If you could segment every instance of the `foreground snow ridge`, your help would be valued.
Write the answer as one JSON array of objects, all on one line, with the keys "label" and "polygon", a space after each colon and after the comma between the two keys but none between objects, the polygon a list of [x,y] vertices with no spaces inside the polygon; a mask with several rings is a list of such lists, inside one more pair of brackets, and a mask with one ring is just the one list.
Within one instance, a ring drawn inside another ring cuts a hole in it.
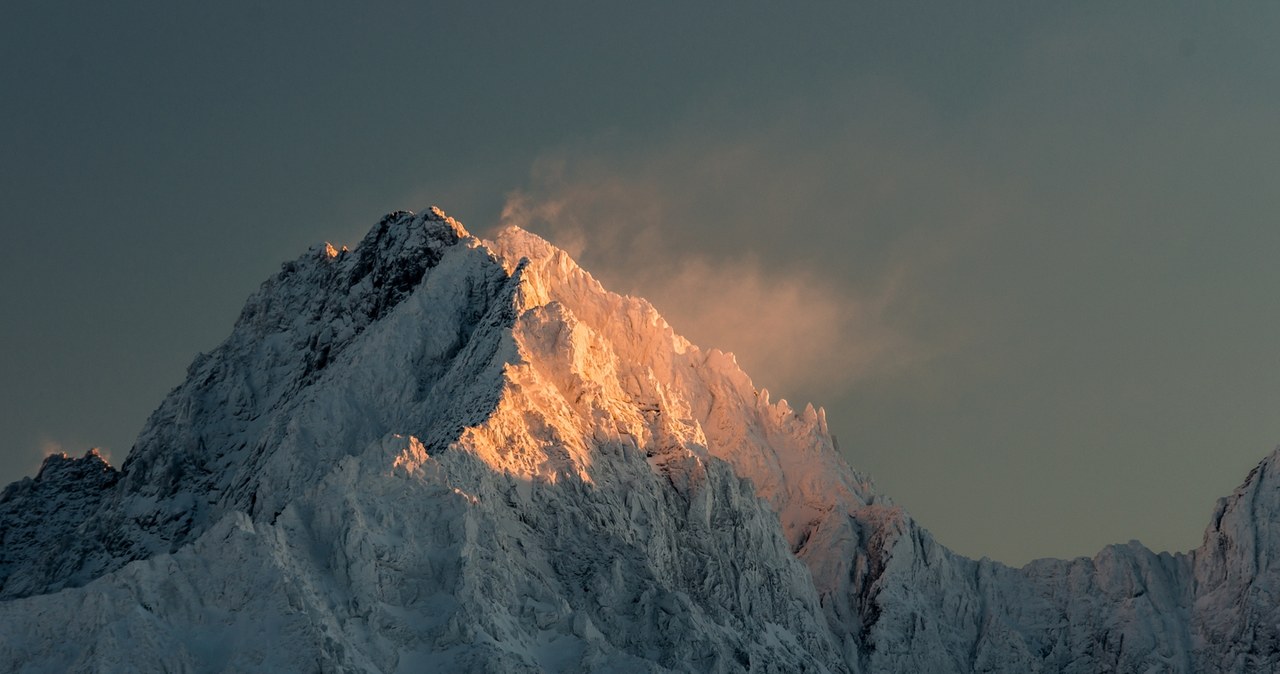
[{"label": "foreground snow ridge", "polygon": [[228,340],[191,364],[186,380],[155,411],[119,471],[92,452],[82,458],[50,457],[36,477],[11,484],[0,497],[0,671],[339,672],[1271,672],[1280,668],[1280,485],[1277,453],[1264,460],[1233,495],[1220,501],[1201,547],[1185,554],[1156,554],[1136,544],[1108,547],[1092,559],[1040,560],[1019,570],[953,555],[838,456],[821,409],[796,410],[754,386],[728,353],[701,350],[677,335],[645,300],[609,293],[558,248],[518,228],[484,242],[435,207],[421,215],[400,211],[384,217],[354,250],[319,245],[285,267],[249,299]]}]

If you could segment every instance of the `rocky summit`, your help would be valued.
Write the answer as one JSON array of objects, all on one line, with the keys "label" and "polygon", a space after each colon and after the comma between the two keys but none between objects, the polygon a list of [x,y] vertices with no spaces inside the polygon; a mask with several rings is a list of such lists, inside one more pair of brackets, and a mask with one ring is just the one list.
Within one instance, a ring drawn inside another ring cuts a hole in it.
[{"label": "rocky summit", "polygon": [[952,554],[835,451],[823,410],[774,401],[722,351],[699,349],[675,333],[646,300],[609,293],[561,249],[514,227],[486,242],[436,208],[388,215],[352,250],[320,245],[285,266],[250,298],[227,341],[193,361],[186,378],[154,412],[118,471],[96,454],[50,457],[37,476],[9,485],[0,496],[0,670],[18,672],[875,672],[1271,672],[1280,668],[1280,456],[1267,456],[1234,494],[1219,501],[1200,548],[1181,554],[1155,553],[1135,543],[1108,547],[1091,559],[1040,560],[1020,569]]}]

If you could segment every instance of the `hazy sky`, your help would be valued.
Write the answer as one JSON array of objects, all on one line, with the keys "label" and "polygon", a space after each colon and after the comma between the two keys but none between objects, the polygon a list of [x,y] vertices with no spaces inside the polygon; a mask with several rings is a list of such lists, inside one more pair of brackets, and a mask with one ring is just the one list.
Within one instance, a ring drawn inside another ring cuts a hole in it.
[{"label": "hazy sky", "polygon": [[285,260],[324,240],[352,245],[386,211],[438,204],[478,233],[515,221],[569,249],[610,288],[647,296],[695,343],[732,350],[757,383],[792,401],[823,404],[847,457],[959,553],[1020,563],[1039,556],[1093,555],[1103,544],[1136,538],[1159,550],[1196,547],[1213,508],[1280,439],[1280,221],[1280,4],[1218,3],[481,3],[75,3],[17,0],[0,8],[0,430],[0,482],[32,474],[44,453],[102,446],[119,464],[146,419],[198,351],[211,349],[228,333],[244,299]]}]

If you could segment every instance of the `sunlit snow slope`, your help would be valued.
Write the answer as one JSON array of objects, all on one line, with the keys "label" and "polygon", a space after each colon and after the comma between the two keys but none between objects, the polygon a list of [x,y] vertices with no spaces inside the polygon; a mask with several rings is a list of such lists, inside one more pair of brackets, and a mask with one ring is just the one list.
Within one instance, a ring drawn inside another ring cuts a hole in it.
[{"label": "sunlit snow slope", "polygon": [[1184,555],[1155,554],[1135,544],[1108,548],[1092,559],[1038,561],[1020,570],[952,555],[845,463],[833,448],[823,411],[770,401],[724,352],[701,350],[675,334],[646,301],[608,293],[562,251],[518,228],[482,242],[437,209],[389,214],[351,252],[321,245],[289,264],[250,298],[229,339],[191,364],[187,379],[161,403],[118,472],[93,453],[79,459],[51,456],[37,477],[10,485],[0,497],[0,671],[338,672],[507,671],[888,672],[1262,672],[1280,666],[1280,580],[1273,569],[1280,537],[1276,454],[1265,460],[1236,493],[1220,502],[1202,547]]}]

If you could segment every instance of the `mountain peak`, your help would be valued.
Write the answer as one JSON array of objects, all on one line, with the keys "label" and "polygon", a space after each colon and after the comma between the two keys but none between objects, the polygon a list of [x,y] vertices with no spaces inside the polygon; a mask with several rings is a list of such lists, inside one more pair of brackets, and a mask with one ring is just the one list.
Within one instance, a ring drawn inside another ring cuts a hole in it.
[{"label": "mountain peak", "polygon": [[121,662],[156,671],[546,671],[855,672],[1086,671],[1274,671],[1280,662],[1276,594],[1280,538],[1269,533],[1280,516],[1280,455],[1272,455],[1220,506],[1203,547],[1186,555],[1155,554],[1136,544],[1110,547],[1092,559],[1042,560],[1021,570],[955,556],[843,461],[819,408],[770,401],[728,354],[684,341],[645,299],[608,292],[564,251],[516,226],[482,242],[438,208],[388,213],[352,251],[320,245],[288,263],[250,298],[229,338],[196,361],[148,422],[121,471],[94,454],[48,458],[39,473],[0,492],[0,670],[83,671]]},{"label": "mountain peak", "polygon": [[373,255],[383,258],[409,256],[422,253],[427,248],[437,250],[443,245],[451,245],[462,239],[472,238],[470,234],[459,222],[445,214],[442,209],[432,206],[426,212],[419,214],[405,210],[391,212],[383,217],[379,222],[363,239],[357,248],[357,253],[367,257]]},{"label": "mountain peak", "polygon": [[485,242],[488,247],[505,260],[505,266],[512,270],[522,258],[544,265],[552,261],[567,268],[578,268],[576,262],[564,251],[537,234],[515,225],[505,225],[493,239]]},{"label": "mountain peak", "polygon": [[81,458],[73,458],[62,452],[51,454],[45,457],[35,479],[40,480],[60,479],[60,476],[71,475],[77,480],[82,475],[112,471],[113,469],[103,456],[97,447],[89,449]]},{"label": "mountain peak", "polygon": [[431,205],[429,207],[424,215],[429,219],[444,222],[450,222],[459,227],[462,226],[447,215],[443,209],[436,205]]}]

